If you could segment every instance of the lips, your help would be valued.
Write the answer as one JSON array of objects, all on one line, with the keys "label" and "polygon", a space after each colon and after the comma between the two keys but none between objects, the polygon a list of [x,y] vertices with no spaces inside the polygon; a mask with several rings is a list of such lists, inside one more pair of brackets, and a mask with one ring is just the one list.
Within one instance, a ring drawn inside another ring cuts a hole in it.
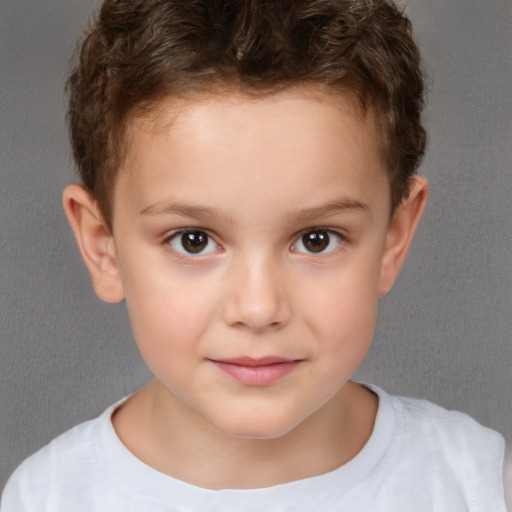
[{"label": "lips", "polygon": [[210,360],[217,368],[238,382],[248,386],[268,386],[280,380],[295,370],[302,360],[297,360],[271,356],[258,359],[254,359],[249,357],[233,358],[218,360]]}]

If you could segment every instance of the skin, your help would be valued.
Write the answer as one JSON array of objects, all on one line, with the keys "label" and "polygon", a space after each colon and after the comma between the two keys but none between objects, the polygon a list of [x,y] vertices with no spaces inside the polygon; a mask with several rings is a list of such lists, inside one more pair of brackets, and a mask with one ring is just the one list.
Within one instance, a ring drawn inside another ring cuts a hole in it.
[{"label": "skin", "polygon": [[[422,177],[414,180],[408,197],[391,216],[387,173],[378,148],[372,115],[363,117],[347,104],[335,107],[332,101],[311,89],[297,89],[258,99],[239,96],[208,95],[180,106],[164,101],[151,120],[131,121],[128,153],[115,185],[112,232],[106,227],[93,199],[77,184],[64,191],[64,205],[99,297],[109,302],[126,300],[137,345],[156,379],[119,408],[113,416],[114,427],[127,448],[152,467],[193,484],[211,488],[262,487],[324,473],[342,465],[358,453],[371,435],[378,401],[371,391],[349,381],[369,349],[375,326],[378,298],[390,289],[401,268],[426,201],[428,185]],[[225,371],[226,361],[244,357],[261,367],[268,366],[262,358],[278,358],[290,368],[278,378],[259,382],[246,383]],[[183,244],[183,229],[208,242],[198,253],[190,253]],[[307,242],[313,237],[330,240],[318,251]]]}]

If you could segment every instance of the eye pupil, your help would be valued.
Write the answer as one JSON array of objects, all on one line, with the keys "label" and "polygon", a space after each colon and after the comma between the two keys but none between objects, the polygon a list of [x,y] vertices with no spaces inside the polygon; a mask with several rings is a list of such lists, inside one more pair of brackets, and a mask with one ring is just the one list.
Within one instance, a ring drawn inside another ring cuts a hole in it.
[{"label": "eye pupil", "polygon": [[307,250],[311,252],[316,253],[324,251],[328,246],[330,241],[329,234],[325,231],[318,231],[314,232],[307,233],[302,237],[302,241]]},{"label": "eye pupil", "polygon": [[181,242],[185,250],[190,253],[198,253],[205,249],[208,244],[208,236],[205,232],[199,231],[194,231],[192,232],[187,232],[182,234],[181,238]]}]

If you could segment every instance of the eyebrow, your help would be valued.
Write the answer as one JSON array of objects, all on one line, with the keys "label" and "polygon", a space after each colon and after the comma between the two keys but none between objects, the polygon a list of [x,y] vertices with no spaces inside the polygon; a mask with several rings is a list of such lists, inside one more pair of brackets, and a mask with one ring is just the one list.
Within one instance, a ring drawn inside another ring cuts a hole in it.
[{"label": "eyebrow", "polygon": [[[212,207],[189,205],[177,203],[158,203],[145,208],[138,214],[142,217],[164,215],[177,215],[185,217],[200,219],[214,218],[223,220],[228,223],[233,223],[232,217],[221,210]],[[309,208],[302,208],[295,212],[289,212],[284,215],[287,220],[294,219],[301,221],[311,221],[318,218],[333,215],[347,211],[353,211],[362,213],[371,216],[369,208],[367,205],[357,200],[349,199],[343,199],[339,200],[331,201]]]},{"label": "eyebrow", "polygon": [[320,205],[309,208],[301,208],[298,212],[293,215],[293,217],[301,221],[309,221],[321,217],[333,215],[347,211],[351,211],[360,212],[370,217],[370,210],[368,206],[360,201],[352,199],[342,199],[340,200],[330,201]]},{"label": "eyebrow", "polygon": [[222,219],[228,223],[232,223],[233,221],[231,217],[219,209],[203,206],[199,206],[176,203],[158,203],[145,208],[138,214],[142,217],[162,215],[177,215],[185,217],[201,219],[214,218]]}]

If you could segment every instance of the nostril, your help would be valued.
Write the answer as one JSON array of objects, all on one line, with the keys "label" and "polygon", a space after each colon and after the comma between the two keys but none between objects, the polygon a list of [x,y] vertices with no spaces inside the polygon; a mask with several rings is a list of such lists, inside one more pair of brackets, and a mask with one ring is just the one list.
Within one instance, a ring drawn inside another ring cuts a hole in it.
[{"label": "nostril", "polygon": [[229,276],[231,286],[226,287],[222,311],[223,319],[228,325],[239,329],[244,328],[252,332],[274,331],[280,329],[287,321],[290,313],[285,295],[282,288],[282,283],[275,279],[275,269],[269,269],[260,262],[256,261],[248,262],[244,260],[244,265]]},{"label": "nostril", "polygon": [[237,321],[230,321],[226,318],[227,323],[233,328],[242,329],[246,329],[254,333],[270,332],[279,330],[286,323],[285,319],[281,320],[276,320],[268,321],[260,319],[246,317],[246,318],[235,320]]}]

